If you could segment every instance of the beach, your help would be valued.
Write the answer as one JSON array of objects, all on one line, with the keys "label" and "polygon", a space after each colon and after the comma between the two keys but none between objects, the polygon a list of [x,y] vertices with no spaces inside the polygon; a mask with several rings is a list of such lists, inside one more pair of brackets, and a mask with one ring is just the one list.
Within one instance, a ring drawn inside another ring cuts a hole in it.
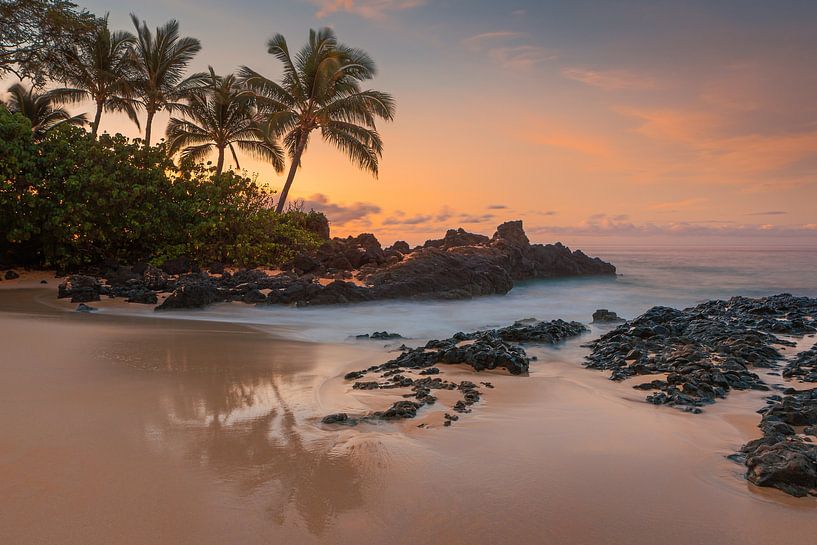
[{"label": "beach", "polygon": [[[349,322],[337,320],[339,309],[306,312],[286,321],[283,312],[300,313],[302,309],[282,309],[255,320],[241,304],[220,305],[210,312],[155,316],[120,303],[102,302],[99,313],[76,313],[73,305],[55,300],[53,278],[45,285],[5,282],[0,292],[0,410],[4,416],[0,438],[0,522],[6,542],[18,544],[173,543],[376,543],[743,544],[801,543],[817,530],[814,498],[794,498],[777,490],[756,488],[743,478],[744,467],[725,458],[759,435],[757,409],[763,406],[764,392],[734,392],[698,415],[644,403],[640,392],[581,366],[585,343],[605,330],[595,325],[588,334],[553,347],[528,347],[528,354],[537,357],[526,378],[456,366],[446,374],[459,380],[489,380],[496,388],[485,390],[479,403],[450,427],[442,426],[443,406],[425,408],[415,419],[345,427],[320,424],[323,414],[377,410],[400,398],[397,391],[354,392],[343,374],[389,360],[394,343],[348,340],[375,319],[392,330],[402,324],[399,314],[388,324],[371,306],[349,311]],[[420,329],[433,325],[409,308],[403,332],[421,345]],[[495,306],[501,322],[516,289],[506,298],[487,298],[470,304]],[[452,303],[448,329],[463,324],[462,303]],[[311,330],[297,323],[312,318],[319,324]],[[815,341],[808,336],[799,342],[804,349]],[[546,281],[528,289],[549,289]],[[487,314],[469,320],[493,321]]]}]

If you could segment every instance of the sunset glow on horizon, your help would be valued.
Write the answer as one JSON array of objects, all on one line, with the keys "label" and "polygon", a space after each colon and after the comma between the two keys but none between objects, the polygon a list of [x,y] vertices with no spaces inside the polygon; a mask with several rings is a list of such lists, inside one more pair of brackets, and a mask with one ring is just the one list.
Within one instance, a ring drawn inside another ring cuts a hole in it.
[{"label": "sunset glow on horizon", "polygon": [[[580,1],[567,2],[432,0],[307,0],[275,3],[241,0],[229,4],[205,0],[192,9],[182,1],[141,1],[136,14],[153,26],[178,18],[182,34],[198,37],[204,46],[190,68],[227,73],[245,65],[277,79],[281,65],[266,52],[265,41],[275,33],[284,33],[293,49],[302,45],[310,28],[332,26],[342,42],[369,51],[380,69],[370,87],[392,93],[398,102],[395,122],[377,125],[386,144],[379,179],[373,179],[315,134],[290,194],[307,208],[326,211],[336,236],[372,231],[386,244],[402,238],[414,244],[457,227],[490,235],[501,221],[522,218],[531,239],[542,242],[633,241],[775,241],[817,243],[817,73],[815,69],[817,2],[795,1],[776,3],[755,1],[713,2]],[[127,7],[94,0],[80,0],[79,5],[99,14],[109,9],[111,28],[132,30]],[[241,155],[241,167],[279,190],[285,179],[268,165]],[[125,116],[105,114],[101,129],[137,137],[140,132]],[[167,114],[161,114],[154,132],[163,135]]]}]

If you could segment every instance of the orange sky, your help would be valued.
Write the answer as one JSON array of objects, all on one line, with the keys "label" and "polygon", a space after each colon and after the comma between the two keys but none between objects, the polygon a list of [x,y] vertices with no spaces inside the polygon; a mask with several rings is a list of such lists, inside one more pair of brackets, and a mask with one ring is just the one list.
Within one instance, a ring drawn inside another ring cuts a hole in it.
[{"label": "orange sky", "polygon": [[[145,1],[121,8],[90,1],[83,4],[99,14],[110,8],[112,26],[129,29],[128,10],[134,10],[152,26],[173,17],[180,20],[183,33],[200,37],[204,47],[193,69],[211,64],[222,74],[244,63],[272,77],[279,73],[277,64],[264,50],[264,41],[275,32],[283,32],[293,46],[302,44],[309,27],[333,25],[341,40],[370,51],[382,71],[371,87],[394,93],[399,105],[396,121],[381,128],[386,148],[378,180],[354,168],[337,150],[316,142],[308,151],[291,193],[311,206],[326,211],[337,235],[373,231],[387,244],[400,237],[416,243],[453,226],[490,234],[499,221],[522,218],[533,240],[573,243],[675,241],[682,243],[769,240],[788,243],[817,242],[817,73],[815,69],[817,4],[811,2],[724,2],[714,9],[711,2],[503,2],[411,0],[317,0],[274,3],[246,0],[230,4]],[[269,167],[245,157],[242,166],[277,188],[283,181]],[[137,130],[126,119],[106,114],[102,129],[137,136]]]}]

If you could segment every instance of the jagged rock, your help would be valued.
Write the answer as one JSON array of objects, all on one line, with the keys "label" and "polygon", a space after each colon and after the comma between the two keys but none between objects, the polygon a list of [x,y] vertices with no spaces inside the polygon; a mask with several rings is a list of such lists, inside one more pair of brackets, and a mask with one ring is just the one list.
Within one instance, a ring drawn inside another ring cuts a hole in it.
[{"label": "jagged rock", "polygon": [[133,289],[128,295],[126,301],[130,303],[147,304],[157,304],[158,298],[156,293],[148,289]]},{"label": "jagged rock", "polygon": [[346,413],[334,413],[326,416],[322,418],[321,422],[325,424],[338,424],[353,425],[357,424],[357,419],[348,417],[350,416]]},{"label": "jagged rock", "polygon": [[817,343],[809,349],[799,353],[795,357],[786,367],[783,371],[782,375],[786,378],[795,378],[803,382],[817,382]]},{"label": "jagged rock", "polygon": [[587,367],[611,371],[612,380],[621,380],[632,376],[667,373],[667,380],[636,386],[641,389],[659,390],[646,398],[656,404],[668,404],[691,410],[726,396],[730,390],[768,390],[768,386],[750,368],[774,368],[783,357],[774,346],[792,344],[775,336],[780,332],[805,332],[811,329],[811,322],[817,315],[817,299],[799,298],[786,294],[756,299],[738,297],[725,301],[710,301],[689,309],[679,310],[663,307],[654,307],[641,316],[614,329],[591,344],[592,352],[587,358]]},{"label": "jagged rock", "polygon": [[81,303],[76,307],[76,312],[93,312],[99,309],[89,306],[83,303]]},{"label": "jagged rock", "polygon": [[15,271],[13,270],[9,270],[7,271],[6,271],[4,276],[5,280],[12,280],[17,279],[21,276]]},{"label": "jagged rock", "polygon": [[379,332],[375,332],[371,334],[366,334],[356,335],[355,337],[356,339],[387,340],[400,339],[404,338],[399,334],[395,333],[390,333],[386,331]]},{"label": "jagged rock", "polygon": [[83,275],[71,275],[58,286],[58,298],[65,298],[70,297],[72,303],[85,303],[95,301],[99,301],[102,290],[102,285],[95,277]]},{"label": "jagged rock", "polygon": [[817,447],[797,435],[794,428],[798,426],[814,426],[817,422],[817,388],[799,391],[789,389],[784,397],[772,396],[768,407],[761,410],[763,414],[760,427],[764,434],[762,438],[750,442],[743,446],[739,454],[731,457],[737,461],[743,461],[747,468],[746,476],[749,481],[759,486],[774,487],[794,496],[817,495]]},{"label": "jagged rock", "polygon": [[593,313],[592,317],[594,323],[605,322],[621,322],[626,321],[621,318],[614,312],[610,311],[607,309],[598,309]]},{"label": "jagged rock", "polygon": [[404,255],[411,253],[411,248],[407,242],[401,240],[397,240],[393,245],[389,247],[384,250],[386,252],[398,252]]},{"label": "jagged rock", "polygon": [[208,282],[198,282],[184,285],[177,288],[162,304],[155,308],[156,311],[195,308],[200,308],[224,299],[218,289],[212,284]]},{"label": "jagged rock", "polygon": [[[471,233],[460,228],[458,229],[449,229],[442,239],[430,240],[426,241],[423,246],[425,248],[436,248],[445,250],[456,247],[482,245],[487,244],[490,240],[487,236]],[[406,243],[405,247],[409,247]]]}]

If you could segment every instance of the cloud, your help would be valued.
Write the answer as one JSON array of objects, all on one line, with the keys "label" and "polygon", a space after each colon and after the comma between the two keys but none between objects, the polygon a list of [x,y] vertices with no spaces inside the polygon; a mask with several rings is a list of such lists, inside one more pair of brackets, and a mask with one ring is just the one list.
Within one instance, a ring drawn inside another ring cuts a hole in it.
[{"label": "cloud", "polygon": [[417,215],[408,217],[404,217],[404,214],[396,214],[393,216],[388,217],[382,221],[382,225],[419,225],[428,223],[434,219],[432,215]]},{"label": "cloud", "polygon": [[367,225],[371,223],[369,216],[381,213],[381,208],[375,204],[362,202],[357,202],[349,205],[343,204],[331,203],[326,195],[322,194],[315,194],[308,198],[298,201],[304,209],[313,209],[324,213],[327,217],[332,225],[342,226],[352,222],[359,222]]},{"label": "cloud", "polygon": [[625,70],[596,70],[580,68],[564,68],[561,73],[566,78],[581,82],[588,85],[610,91],[625,90],[650,90],[658,87],[656,80],[654,78]]},{"label": "cloud", "polygon": [[784,215],[788,213],[785,211],[780,211],[774,210],[776,211],[771,211],[755,212],[749,213],[746,215],[754,216],[758,216],[779,215]]},{"label": "cloud", "polygon": [[505,39],[521,37],[521,33],[510,31],[497,31],[491,32],[481,33],[462,40],[462,45],[470,49],[479,49],[485,46],[486,43]]},{"label": "cloud", "polygon": [[674,211],[678,209],[687,209],[699,207],[699,206],[708,202],[708,199],[704,198],[689,198],[680,200],[654,203],[648,206],[652,210],[657,210]]},{"label": "cloud", "polygon": [[527,10],[523,9],[518,9],[511,12],[511,15],[517,17],[521,17],[527,15]]},{"label": "cloud", "polygon": [[312,3],[319,7],[315,17],[322,18],[340,12],[345,12],[355,14],[361,17],[372,20],[377,20],[385,18],[389,13],[394,12],[402,11],[419,7],[425,4],[427,0],[312,0]]},{"label": "cloud", "polygon": [[461,44],[469,50],[482,53],[505,68],[525,70],[549,60],[555,59],[556,55],[542,47],[534,44],[521,42],[526,35],[522,33],[510,31],[495,31],[478,34],[462,40]]},{"label": "cloud", "polygon": [[492,204],[494,205],[490,205],[486,206],[487,209],[492,210],[499,210],[508,209],[509,207],[505,205],[501,204]]},{"label": "cloud", "polygon": [[682,236],[717,236],[732,237],[777,236],[783,237],[796,236],[814,237],[817,233],[817,224],[774,225],[770,224],[738,224],[734,222],[717,220],[703,221],[688,221],[661,223],[635,223],[618,219],[626,216],[608,216],[604,214],[595,214],[579,224],[566,226],[536,226],[529,229],[530,233],[581,236]]},{"label": "cloud", "polygon": [[481,223],[495,219],[495,214],[486,213],[488,214],[475,215],[469,214],[460,214],[459,218],[459,222],[465,224],[472,224]]}]

